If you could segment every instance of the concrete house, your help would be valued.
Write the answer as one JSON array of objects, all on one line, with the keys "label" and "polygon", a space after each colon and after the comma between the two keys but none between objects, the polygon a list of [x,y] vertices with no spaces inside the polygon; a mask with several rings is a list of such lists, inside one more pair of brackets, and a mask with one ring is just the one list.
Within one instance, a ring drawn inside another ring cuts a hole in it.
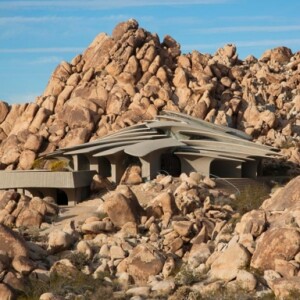
[{"label": "concrete house", "polygon": [[113,182],[118,183],[128,166],[132,164],[140,164],[142,172],[142,179],[149,180],[154,178],[160,173],[170,174],[176,176],[183,172],[197,171],[207,176],[226,178],[255,178],[260,175],[260,163],[263,158],[277,157],[276,149],[251,142],[251,137],[238,130],[217,125],[176,112],[164,111],[153,120],[127,127],[97,140],[76,146],[60,149],[45,156],[44,159],[60,159],[69,161],[69,170],[53,172],[44,170],[14,171],[0,171],[0,189],[17,188],[29,191],[33,194],[51,195],[65,204],[79,201],[86,197],[93,176],[97,173],[102,176],[108,178]]}]

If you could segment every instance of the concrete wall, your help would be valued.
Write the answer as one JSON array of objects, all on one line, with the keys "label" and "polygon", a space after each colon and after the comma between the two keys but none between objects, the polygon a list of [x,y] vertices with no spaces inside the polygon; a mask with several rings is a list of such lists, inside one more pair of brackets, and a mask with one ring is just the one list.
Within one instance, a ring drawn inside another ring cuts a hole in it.
[{"label": "concrete wall", "polygon": [[0,171],[0,189],[21,188],[73,188],[89,186],[95,171],[90,171],[58,172],[35,170],[25,170],[23,171],[16,170],[12,171]]}]

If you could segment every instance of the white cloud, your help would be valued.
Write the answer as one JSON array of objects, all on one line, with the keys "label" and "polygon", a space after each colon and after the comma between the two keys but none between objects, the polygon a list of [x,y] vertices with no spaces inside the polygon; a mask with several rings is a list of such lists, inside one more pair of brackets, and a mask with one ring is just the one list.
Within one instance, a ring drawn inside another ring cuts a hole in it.
[{"label": "white cloud", "polygon": [[283,32],[300,31],[300,25],[288,25],[284,26],[239,26],[217,27],[196,29],[189,30],[194,33],[196,33],[195,32],[203,34],[212,34],[217,33],[215,34],[224,33],[233,33],[254,32]]},{"label": "white cloud", "polygon": [[28,53],[79,53],[83,51],[85,49],[82,47],[57,47],[58,48],[52,47],[54,48],[10,48],[4,49],[6,48],[0,48],[0,53],[4,53],[15,54],[19,53],[23,54]]},{"label": "white cloud", "polygon": [[162,0],[143,0],[126,0],[128,1],[120,0],[113,0],[104,2],[95,0],[83,1],[51,1],[0,1],[0,9],[25,9],[48,8],[54,8],[93,9],[97,9],[101,10],[106,9],[128,7],[158,6],[186,5],[200,5],[219,4],[223,3],[232,2],[232,0]]},{"label": "white cloud", "polygon": [[[78,22],[82,21],[83,22],[92,21],[96,22],[103,21],[112,21],[125,20],[130,18],[129,16],[123,15],[107,15],[109,16],[93,17],[78,17],[72,16],[66,17],[52,16],[30,17],[19,16],[11,17],[0,17],[0,25],[22,24],[31,23],[47,23],[52,22],[50,23],[63,22]],[[1,8],[1,4],[0,2],[0,6]]]}]

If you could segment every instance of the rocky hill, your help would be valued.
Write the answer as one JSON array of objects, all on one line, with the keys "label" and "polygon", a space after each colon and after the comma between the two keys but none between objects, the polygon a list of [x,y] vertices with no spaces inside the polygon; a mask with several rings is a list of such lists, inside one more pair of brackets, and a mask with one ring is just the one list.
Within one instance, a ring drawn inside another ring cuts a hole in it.
[{"label": "rocky hill", "polygon": [[286,159],[299,165],[300,159],[299,147],[300,139],[300,96],[299,92],[300,74],[299,64],[300,56],[298,52],[293,54],[289,48],[281,47],[266,51],[259,60],[251,55],[243,61],[239,59],[234,45],[226,45],[213,55],[203,54],[197,51],[182,55],[179,43],[169,36],[164,37],[162,43],[158,36],[139,27],[137,21],[131,19],[116,26],[111,37],[104,33],[99,34],[83,54],[77,55],[70,63],[62,62],[54,71],[43,94],[30,104],[14,104],[10,106],[4,102],[0,102],[0,160],[2,169],[30,169],[38,154],[50,152],[58,148],[77,144],[96,139],[110,132],[155,116],[162,110],[171,110],[180,111],[208,121],[240,129],[251,135],[258,142],[281,148]]},{"label": "rocky hill", "polygon": [[[121,184],[116,187],[105,181],[98,182],[102,189],[93,198],[92,216],[88,217],[81,202],[76,208],[82,218],[80,222],[69,206],[67,216],[51,197],[29,197],[13,191],[0,191],[0,299],[76,300],[81,299],[169,299],[275,299],[300,299],[300,176],[296,177],[262,203],[261,191],[254,187],[238,195],[231,195],[216,188],[216,182],[195,172],[177,177],[159,175],[151,181],[130,186]],[[140,28],[134,19],[116,26],[111,37],[100,33],[82,55],[78,55],[69,63],[63,62],[54,71],[44,93],[32,103],[12,106],[0,101],[0,153],[1,169],[30,169],[38,155],[63,147],[82,143],[135,123],[153,118],[162,110],[180,111],[208,121],[237,128],[253,136],[256,142],[279,147],[286,160],[293,164],[293,171],[299,170],[300,118],[300,54],[283,47],[266,51],[261,58],[247,57],[244,61],[240,60],[233,45],[226,45],[213,55],[199,53],[181,54],[180,45],[168,35],[160,42],[159,37]],[[57,226],[58,222],[65,222],[63,227]]]}]

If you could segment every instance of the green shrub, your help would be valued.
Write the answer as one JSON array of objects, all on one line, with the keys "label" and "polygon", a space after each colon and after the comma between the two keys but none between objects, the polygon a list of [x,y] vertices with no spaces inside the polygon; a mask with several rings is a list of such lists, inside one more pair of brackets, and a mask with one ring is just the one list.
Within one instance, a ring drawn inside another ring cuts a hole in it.
[{"label": "green shrub", "polygon": [[207,278],[207,275],[201,273],[189,268],[189,267],[185,265],[181,267],[180,271],[176,274],[175,279],[175,283],[178,285],[191,285],[194,283],[199,282]]},{"label": "green shrub", "polygon": [[84,253],[78,252],[77,251],[69,254],[66,258],[70,260],[73,265],[79,270],[82,270],[84,266],[88,263],[88,258]]}]

